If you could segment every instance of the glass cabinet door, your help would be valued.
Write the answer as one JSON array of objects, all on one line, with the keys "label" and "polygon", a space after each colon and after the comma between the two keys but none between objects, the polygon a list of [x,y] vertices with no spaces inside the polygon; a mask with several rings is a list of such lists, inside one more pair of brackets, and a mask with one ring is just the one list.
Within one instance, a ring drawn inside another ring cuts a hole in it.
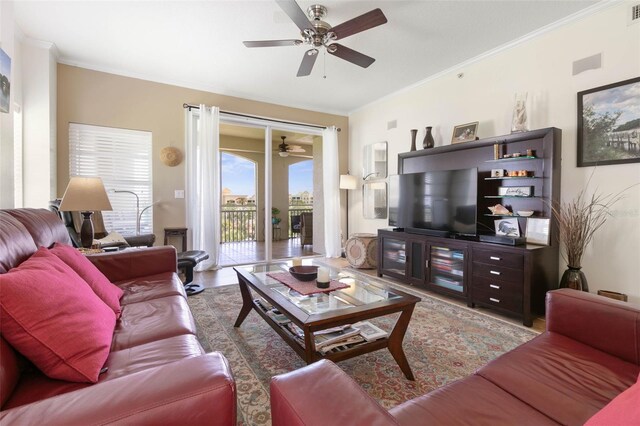
[{"label": "glass cabinet door", "polygon": [[464,293],[464,262],[465,250],[432,245],[430,248],[430,256],[429,281],[431,285],[444,288],[459,293]]},{"label": "glass cabinet door", "polygon": [[386,272],[392,273],[405,276],[406,272],[406,264],[407,260],[406,249],[406,241],[398,239],[384,237],[386,238],[382,238],[382,269]]}]

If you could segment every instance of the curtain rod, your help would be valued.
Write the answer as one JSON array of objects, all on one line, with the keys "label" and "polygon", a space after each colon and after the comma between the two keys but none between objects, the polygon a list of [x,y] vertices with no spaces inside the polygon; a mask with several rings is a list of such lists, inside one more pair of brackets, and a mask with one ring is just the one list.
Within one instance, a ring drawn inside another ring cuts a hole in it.
[{"label": "curtain rod", "polygon": [[[256,116],[237,113],[226,111],[221,110],[220,112],[230,115],[247,118],[264,120],[274,122],[285,124],[298,125],[322,129],[326,129],[328,126],[321,126],[317,125],[300,123],[274,119],[260,117]],[[195,105],[183,103],[183,108],[191,110],[192,109],[200,109],[199,105]],[[341,128],[337,128],[337,132],[341,132]]]}]

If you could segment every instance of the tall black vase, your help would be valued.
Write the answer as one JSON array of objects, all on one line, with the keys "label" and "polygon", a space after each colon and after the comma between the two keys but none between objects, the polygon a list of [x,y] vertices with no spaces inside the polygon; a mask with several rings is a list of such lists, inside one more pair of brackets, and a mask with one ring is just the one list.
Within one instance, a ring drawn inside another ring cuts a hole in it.
[{"label": "tall black vase", "polygon": [[426,133],[423,142],[423,147],[424,149],[433,148],[435,144],[434,139],[432,135],[432,128],[433,127],[430,126],[426,127]]},{"label": "tall black vase", "polygon": [[410,130],[411,134],[411,147],[410,151],[416,151],[416,138],[418,130],[416,129],[412,129]]},{"label": "tall black vase", "polygon": [[581,268],[577,268],[568,266],[563,275],[561,279],[559,287],[562,288],[569,288],[583,291],[588,292],[589,290],[587,280],[585,274],[581,270]]}]

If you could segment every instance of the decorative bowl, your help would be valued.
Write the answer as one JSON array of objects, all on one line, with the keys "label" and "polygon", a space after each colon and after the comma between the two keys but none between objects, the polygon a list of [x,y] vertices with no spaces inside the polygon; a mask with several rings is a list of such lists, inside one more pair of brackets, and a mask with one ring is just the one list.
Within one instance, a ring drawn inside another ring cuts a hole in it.
[{"label": "decorative bowl", "polygon": [[293,266],[289,268],[289,271],[292,276],[301,281],[311,281],[317,278],[318,266],[306,265],[299,266]]},{"label": "decorative bowl", "polygon": [[519,216],[528,217],[533,215],[534,213],[534,211],[526,210],[524,211],[517,211],[517,213]]}]

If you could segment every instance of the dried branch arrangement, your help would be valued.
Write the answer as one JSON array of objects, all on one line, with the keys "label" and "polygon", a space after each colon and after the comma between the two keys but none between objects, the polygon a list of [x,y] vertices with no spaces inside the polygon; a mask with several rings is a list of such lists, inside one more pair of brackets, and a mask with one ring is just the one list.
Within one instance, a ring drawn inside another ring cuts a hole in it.
[{"label": "dried branch arrangement", "polygon": [[561,246],[561,255],[570,268],[581,268],[581,260],[586,248],[591,241],[596,231],[603,226],[606,221],[611,215],[610,208],[623,198],[629,187],[615,194],[603,195],[596,192],[589,196],[583,188],[573,200],[555,205],[551,205],[552,213],[558,225],[558,236]]}]

